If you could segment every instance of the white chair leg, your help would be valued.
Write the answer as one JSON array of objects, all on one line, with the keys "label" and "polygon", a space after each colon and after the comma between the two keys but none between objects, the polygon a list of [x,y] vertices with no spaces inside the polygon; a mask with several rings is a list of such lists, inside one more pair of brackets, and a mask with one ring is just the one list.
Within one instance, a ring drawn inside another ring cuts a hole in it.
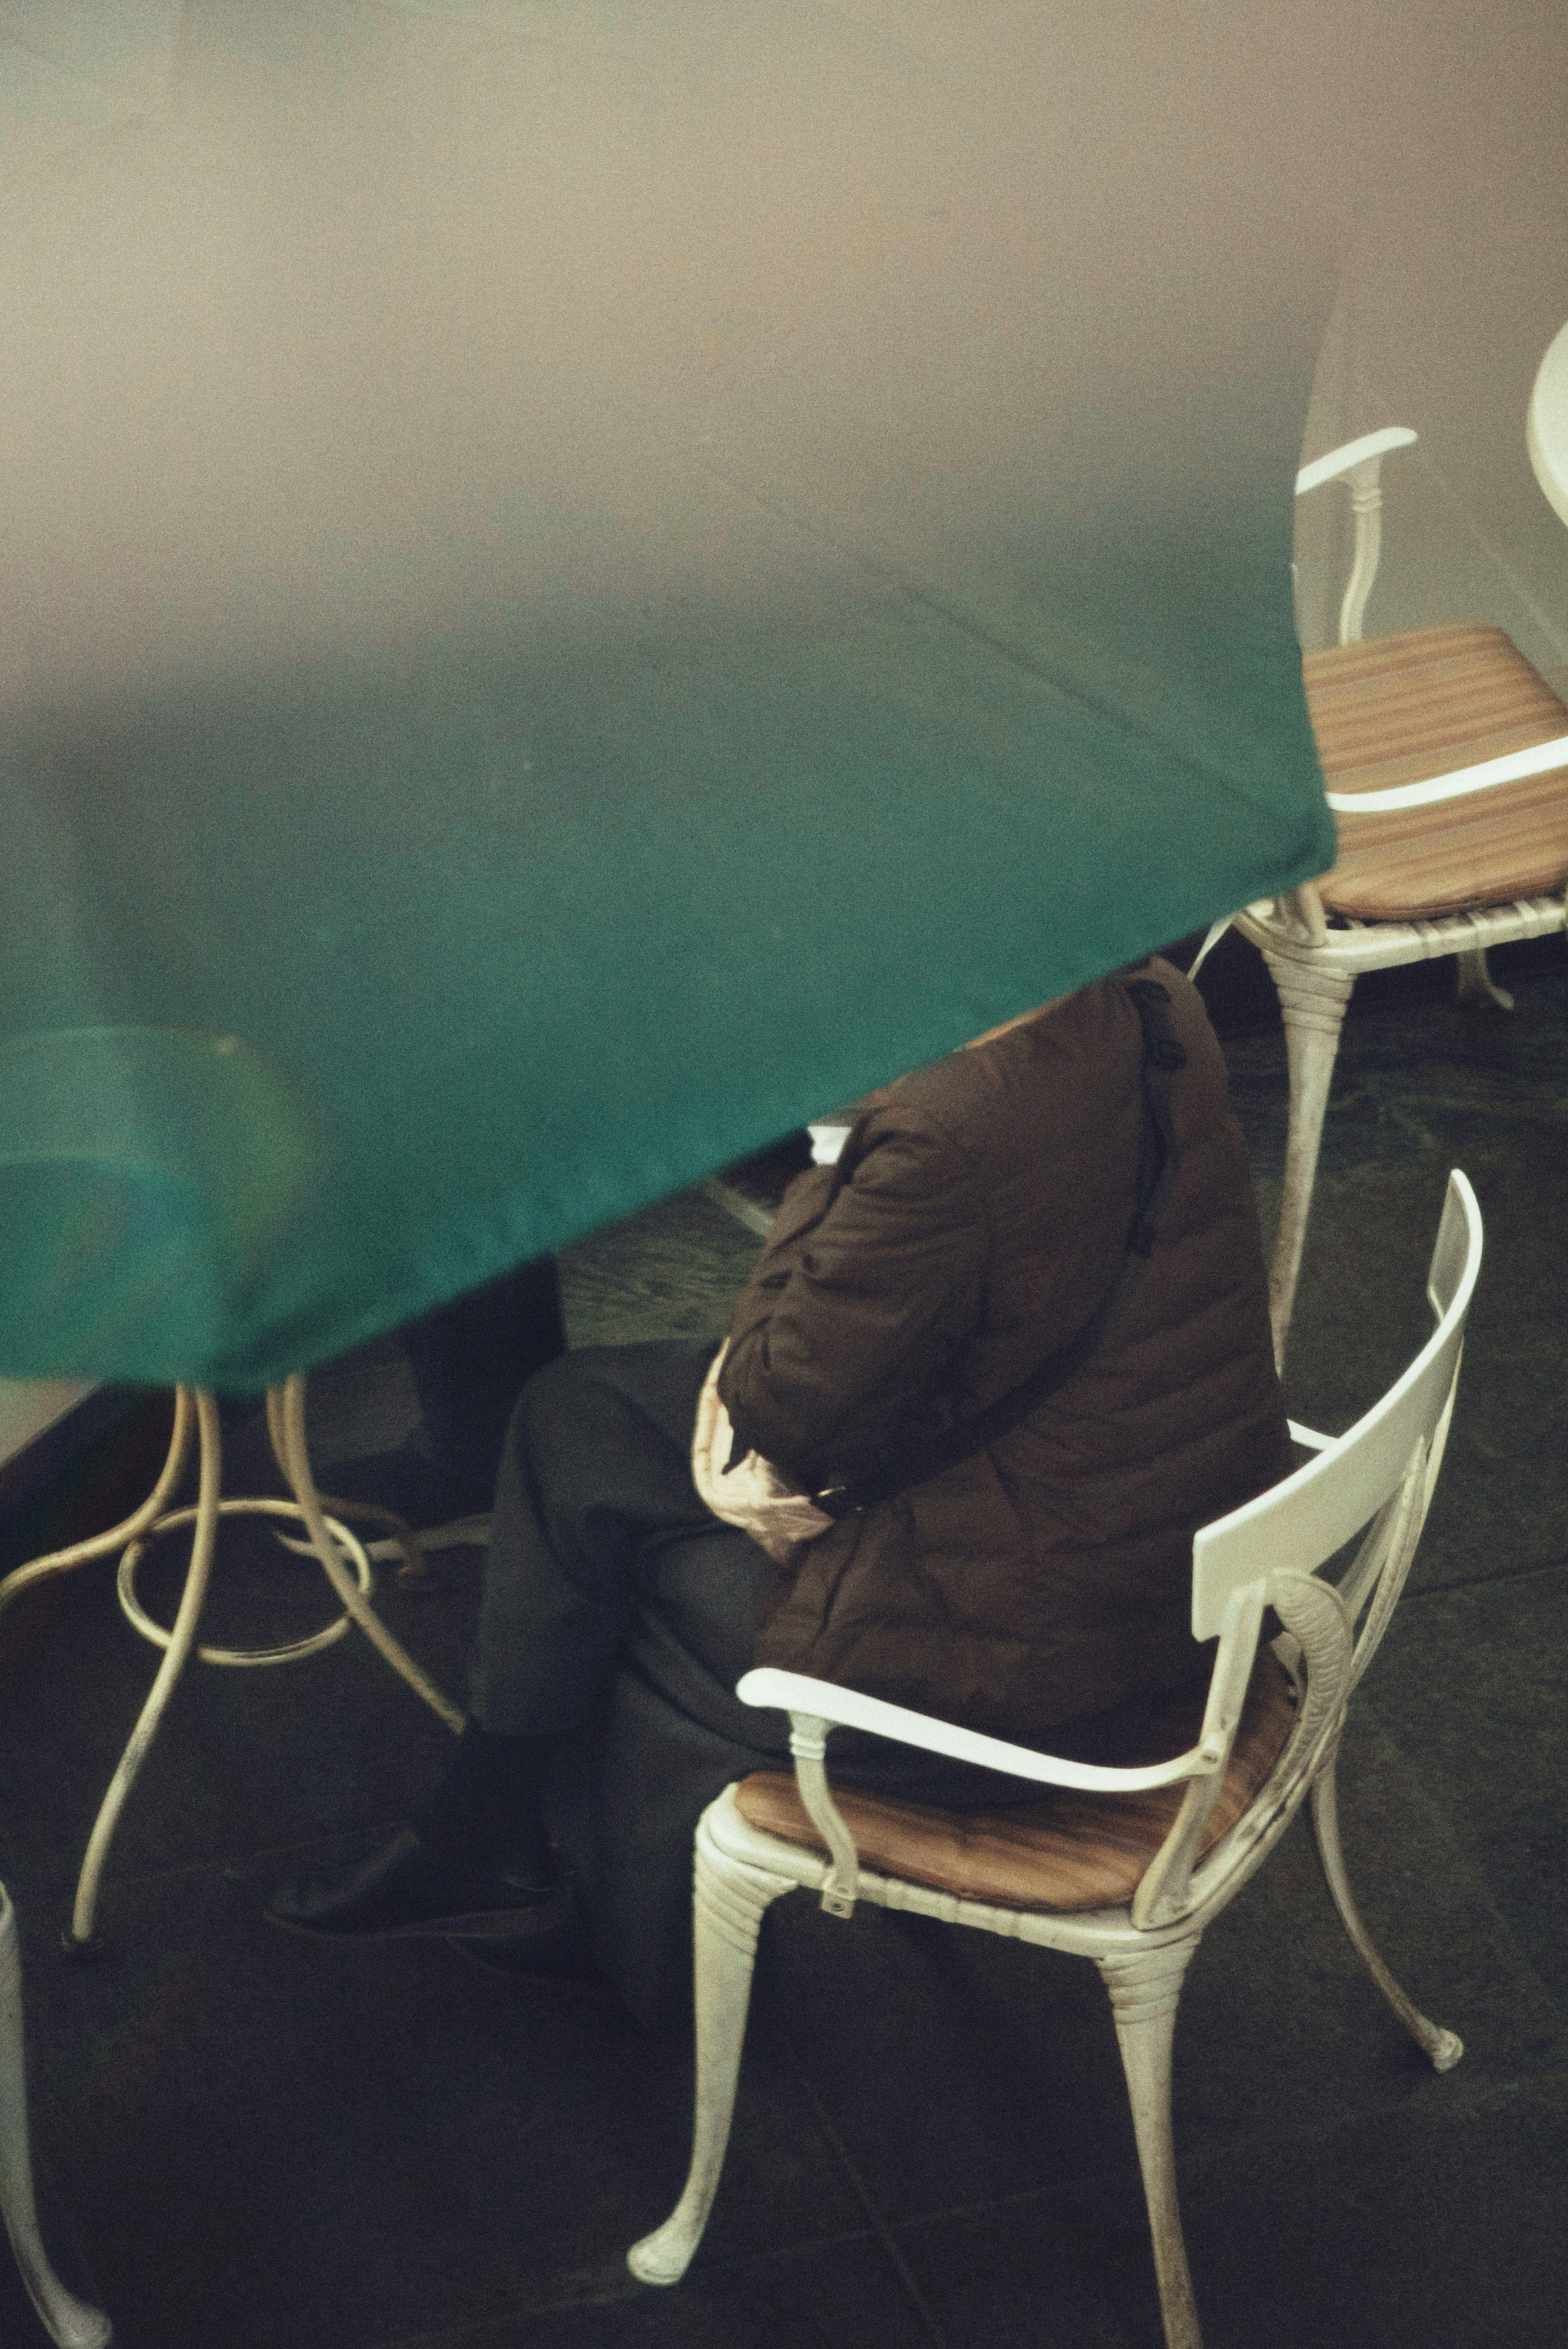
[{"label": "white chair leg", "polygon": [[1290,1102],[1284,1183],[1270,1278],[1270,1307],[1276,1365],[1282,1368],[1313,1195],[1323,1124],[1345,1010],[1354,987],[1354,978],[1328,970],[1315,969],[1298,959],[1267,954],[1266,958],[1279,995],[1285,1032],[1289,1076]]},{"label": "white chair leg", "polygon": [[1398,2018],[1439,2073],[1452,2068],[1463,2054],[1463,2043],[1456,2033],[1432,2023],[1416,2008],[1385,1965],[1367,1932],[1355,1902],[1345,1867],[1338,1832],[1335,1756],[1331,1756],[1312,1788],[1311,1806],[1315,1838],[1324,1872],[1347,1936]]},{"label": "white chair leg", "polygon": [[193,1646],[212,1564],[219,1520],[222,1472],[221,1432],[216,1402],[201,1392],[195,1398],[201,1447],[198,1511],[186,1580],[172,1631],[157,1675],[106,1795],[90,1835],[77,1889],[71,1924],[61,1938],[67,1953],[80,1957],[97,1956],[101,1945],[94,1930],[98,1897],[108,1854],[127,1797],[146,1759],[164,1712]]},{"label": "white chair leg", "polygon": [[1168,2349],[1203,2349],[1181,2231],[1175,2180],[1171,2112],[1171,2054],[1175,2017],[1183,1976],[1199,1941],[1196,1936],[1133,1957],[1101,1960],[1099,1968],[1109,1992],[1131,2108],[1151,2234],[1156,2274]]},{"label": "white chair leg", "polygon": [[1509,1012],[1514,1008],[1514,999],[1509,991],[1498,986],[1491,978],[1485,947],[1460,952],[1457,958],[1456,999],[1460,1004],[1488,1005]]},{"label": "white chair leg", "polygon": [[0,1885],[0,2209],[22,2279],[56,2349],[106,2349],[113,2333],[108,2318],[67,2292],[49,2265],[38,2228],[31,2166],[26,2108],[20,1966],[15,1913],[4,1887]]},{"label": "white chair leg", "polygon": [[626,2262],[634,2276],[649,2284],[670,2285],[679,2281],[699,2245],[718,2183],[727,2146],[747,2020],[757,1940],[762,1917],[773,1899],[793,1888],[791,1881],[728,1859],[714,1848],[704,1819],[697,1831],[694,1900],[696,2016],[696,2104],[693,2153],[687,2181],[676,2208],[664,2225],[631,2247]]}]

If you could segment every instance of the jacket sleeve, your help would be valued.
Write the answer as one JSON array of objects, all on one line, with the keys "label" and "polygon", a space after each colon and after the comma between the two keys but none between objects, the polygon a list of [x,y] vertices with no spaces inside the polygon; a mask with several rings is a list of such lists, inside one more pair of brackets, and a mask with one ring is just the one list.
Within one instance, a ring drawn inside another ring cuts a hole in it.
[{"label": "jacket sleeve", "polygon": [[873,1456],[939,1392],[942,1373],[977,1322],[987,1245],[982,1183],[971,1155],[945,1137],[878,1113],[852,1133],[838,1167],[817,1169],[792,1185],[766,1251],[738,1304],[718,1388],[738,1438],[805,1484]]}]

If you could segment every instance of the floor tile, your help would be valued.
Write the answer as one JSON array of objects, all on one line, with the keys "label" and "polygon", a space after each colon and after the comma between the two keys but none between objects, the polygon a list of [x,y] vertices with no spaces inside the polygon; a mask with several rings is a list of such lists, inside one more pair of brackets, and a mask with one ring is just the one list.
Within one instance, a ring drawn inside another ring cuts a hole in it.
[{"label": "floor tile", "polygon": [[687,1191],[625,1222],[590,1236],[563,1253],[561,1262],[563,1305],[572,1345],[629,1343],[659,1338],[719,1339],[728,1328],[735,1294],[748,1277],[761,1247],[759,1238],[699,1191]]},{"label": "floor tile", "polygon": [[897,2230],[895,2240],[952,2349],[1164,2349],[1146,2220],[1135,2166],[1109,2180],[1098,2176],[1090,2183],[949,2213]]},{"label": "floor tile", "polygon": [[1450,1821],[1456,1847],[1486,1883],[1498,1910],[1541,1978],[1568,2012],[1568,1565],[1499,1583],[1414,1594],[1404,1603],[1364,1685],[1367,1713],[1397,1740]]},{"label": "floor tile", "polygon": [[[691,2058],[681,2041],[648,2041],[603,2009],[483,1973],[440,1942],[325,1949],[267,1926],[259,1913],[272,1879],[263,1869],[172,1873],[124,1887],[116,1955],[97,1968],[67,1965],[44,1930],[26,1934],[36,2135],[57,2170],[69,2177],[73,2209],[127,2349],[366,2349],[410,2332],[451,2329],[624,2290],[625,2250],[674,2206],[690,2147]],[[770,2057],[764,2035],[749,2052],[735,2138],[703,2257],[717,2267],[864,2232],[865,2216],[788,2072]]]},{"label": "floor tile", "polygon": [[[1449,1168],[1457,1164],[1472,1178],[1481,1207],[1487,1239],[1448,1459],[1417,1567],[1418,1584],[1466,1579],[1561,1557],[1568,1454],[1568,1383],[1562,1375],[1562,1233],[1568,1228],[1568,1088],[1563,1048],[1568,1018],[1568,972],[1537,963],[1519,984],[1515,1014],[1480,1013],[1439,999],[1347,1021],[1336,1070],[1287,1361],[1285,1395],[1294,1416],[1335,1433],[1349,1425],[1394,1379],[1430,1331],[1423,1283]],[[1286,1109],[1283,1036],[1278,1031],[1233,1039],[1226,1047],[1233,1098],[1249,1143],[1267,1237],[1277,1212]]]},{"label": "floor tile", "polygon": [[[1562,2098],[1540,2085],[1473,2096],[1457,2089],[1443,2111],[1387,2113],[1313,2132],[1294,2128],[1288,2071],[1277,2080],[1278,2126],[1269,2139],[1177,2158],[1186,2237],[1206,2349],[1339,2349],[1359,2343],[1389,2349],[1559,2349],[1568,2259],[1560,2198],[1566,2147]],[[1163,2349],[1146,2224],[1136,2179],[1084,2184],[993,2209],[962,2211],[897,2230],[898,2245],[954,2349]]]},{"label": "floor tile", "polygon": [[1562,2225],[1562,2183],[1567,2154],[1563,2098],[1556,2083],[1467,2085],[1460,2072],[1451,2075],[1451,2096],[1424,2110],[1380,2114],[1336,2129],[1295,2135],[1286,2124],[1272,2147],[1233,2148],[1196,2170],[1202,2195],[1188,2239],[1210,2349],[1253,2349],[1258,2341],[1288,2340],[1295,2349],[1340,2349],[1347,2340],[1377,2344],[1377,2349],[1557,2349],[1568,2271],[1568,2236]]},{"label": "floor tile", "polygon": [[940,2349],[939,2337],[928,2331],[873,2237],[867,2234],[763,2260],[695,2267],[678,2286],[658,2290],[631,2284],[628,2293],[535,2313],[451,2336],[424,2337],[385,2344],[385,2349]]}]

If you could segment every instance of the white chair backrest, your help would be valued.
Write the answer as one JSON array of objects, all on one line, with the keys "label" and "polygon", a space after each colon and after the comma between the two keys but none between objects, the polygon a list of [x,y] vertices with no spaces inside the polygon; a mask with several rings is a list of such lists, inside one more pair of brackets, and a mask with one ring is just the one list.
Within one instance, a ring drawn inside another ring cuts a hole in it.
[{"label": "white chair backrest", "polygon": [[1482,1237],[1479,1207],[1467,1177],[1453,1171],[1429,1273],[1428,1295],[1439,1319],[1433,1334],[1393,1387],[1346,1433],[1290,1477],[1195,1535],[1191,1630],[1200,1641],[1219,1635],[1231,1595],[1275,1572],[1312,1574],[1377,1516],[1404,1482],[1418,1445],[1429,1455],[1446,1413],[1458,1369],[1464,1326],[1480,1262]]}]

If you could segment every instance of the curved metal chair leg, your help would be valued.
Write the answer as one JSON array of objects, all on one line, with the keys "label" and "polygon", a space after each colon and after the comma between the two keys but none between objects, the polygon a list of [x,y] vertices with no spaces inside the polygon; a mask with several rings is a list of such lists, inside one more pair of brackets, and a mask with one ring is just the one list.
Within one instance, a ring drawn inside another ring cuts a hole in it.
[{"label": "curved metal chair leg", "polygon": [[1100,1960],[1099,1968],[1110,1996],[1130,2099],[1147,2204],[1167,2349],[1203,2349],[1183,2240],[1175,2181],[1171,2111],[1171,2054],[1175,2018],[1183,1977],[1199,1941],[1196,1936],[1133,1957]]},{"label": "curved metal chair leg", "polygon": [[631,2247],[626,2262],[633,2274],[648,2284],[671,2285],[679,2281],[698,2247],[715,2197],[727,2146],[748,2008],[756,1947],[761,1920],[772,1899],[792,1888],[789,1880],[730,1860],[714,1849],[705,1818],[697,1831],[694,1905],[696,2044],[694,2146],[687,2182],[676,2208],[663,2226]]},{"label": "curved metal chair leg", "polygon": [[1311,1796],[1311,1813],[1315,1842],[1326,1881],[1349,1939],[1396,2015],[1439,2073],[1453,2068],[1463,2054],[1463,2043],[1456,2033],[1434,2023],[1417,2009],[1389,1971],[1368,1936],[1355,1902],[1345,1867],[1338,1832],[1335,1758],[1331,1758],[1314,1785]]},{"label": "curved metal chair leg", "polygon": [[1511,1011],[1515,1008],[1512,995],[1495,982],[1491,976],[1485,947],[1479,947],[1460,953],[1457,957],[1456,1001],[1461,1004],[1477,1004]]},{"label": "curved metal chair leg", "polygon": [[1290,1102],[1284,1183],[1270,1278],[1270,1309],[1277,1368],[1283,1365],[1315,1179],[1323,1124],[1345,1011],[1354,988],[1354,978],[1315,968],[1298,959],[1269,953],[1265,955],[1280,999],[1287,1049]]},{"label": "curved metal chair leg", "polygon": [[26,2108],[20,1965],[15,1912],[4,1887],[0,1885],[0,2209],[23,2282],[56,2349],[106,2349],[113,2335],[108,2317],[76,2298],[61,2283],[49,2264],[38,2228],[31,2165]]},{"label": "curved metal chair leg", "polygon": [[201,1441],[201,1466],[197,1518],[189,1568],[176,1619],[159,1671],[107,1792],[90,1836],[77,1885],[71,1923],[62,1939],[68,1953],[82,1956],[97,1954],[94,1921],[102,1873],[123,1806],[148,1754],[165,1710],[193,1645],[211,1568],[219,1520],[222,1472],[222,1448],[218,1409],[211,1396],[199,1392],[195,1398]]}]

